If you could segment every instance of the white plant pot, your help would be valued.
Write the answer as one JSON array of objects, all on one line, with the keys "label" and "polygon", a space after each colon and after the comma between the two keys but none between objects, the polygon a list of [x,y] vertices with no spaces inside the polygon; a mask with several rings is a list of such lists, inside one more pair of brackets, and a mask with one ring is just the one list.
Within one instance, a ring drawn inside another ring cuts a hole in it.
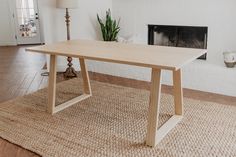
[{"label": "white plant pot", "polygon": [[236,62],[236,53],[234,52],[225,52],[223,53],[224,57],[224,61],[227,67],[232,68],[235,66]]}]

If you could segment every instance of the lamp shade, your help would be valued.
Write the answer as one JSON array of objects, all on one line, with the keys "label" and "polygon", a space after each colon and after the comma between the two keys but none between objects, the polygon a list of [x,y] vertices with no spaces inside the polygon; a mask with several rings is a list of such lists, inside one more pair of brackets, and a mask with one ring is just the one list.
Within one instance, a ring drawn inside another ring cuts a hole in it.
[{"label": "lamp shade", "polygon": [[63,8],[61,9],[69,8],[73,9],[74,8],[78,8],[78,0],[57,0],[57,8]]}]

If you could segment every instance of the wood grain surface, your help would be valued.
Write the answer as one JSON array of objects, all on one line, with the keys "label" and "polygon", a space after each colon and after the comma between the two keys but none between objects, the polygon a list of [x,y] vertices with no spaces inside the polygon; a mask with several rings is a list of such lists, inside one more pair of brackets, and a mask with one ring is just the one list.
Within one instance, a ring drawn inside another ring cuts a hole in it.
[{"label": "wood grain surface", "polygon": [[33,52],[38,52],[47,54],[67,56],[78,57],[86,59],[102,61],[119,63],[133,65],[145,67],[166,69],[171,70],[177,70],[196,59],[207,52],[206,50],[202,49],[181,48],[171,47],[157,46],[149,45],[133,44],[129,44],[113,42],[94,41],[84,40],[70,40],[72,41],[67,41],[51,44],[29,48],[26,50]]}]

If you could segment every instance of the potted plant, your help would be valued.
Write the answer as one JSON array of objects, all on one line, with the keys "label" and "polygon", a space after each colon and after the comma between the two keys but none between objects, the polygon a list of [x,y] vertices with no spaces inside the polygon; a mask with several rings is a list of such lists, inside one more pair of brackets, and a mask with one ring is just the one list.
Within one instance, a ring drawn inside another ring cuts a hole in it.
[{"label": "potted plant", "polygon": [[233,68],[236,64],[236,53],[234,52],[225,52],[223,53],[224,57],[224,61],[227,67],[229,68]]},{"label": "potted plant", "polygon": [[120,32],[120,28],[119,25],[120,19],[119,21],[113,20],[111,16],[111,13],[110,8],[107,12],[106,10],[106,17],[104,23],[102,20],[97,13],[97,19],[100,25],[103,38],[104,41],[117,41],[118,33]]}]

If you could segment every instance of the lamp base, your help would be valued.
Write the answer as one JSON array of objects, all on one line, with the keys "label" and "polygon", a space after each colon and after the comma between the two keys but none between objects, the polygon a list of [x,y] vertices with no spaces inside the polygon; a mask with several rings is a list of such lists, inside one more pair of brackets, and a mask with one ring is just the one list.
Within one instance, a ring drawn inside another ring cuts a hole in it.
[{"label": "lamp base", "polygon": [[69,78],[77,77],[78,75],[74,68],[72,67],[68,67],[64,73],[64,77]]},{"label": "lamp base", "polygon": [[64,73],[64,77],[69,78],[77,77],[78,75],[76,71],[72,66],[73,66],[72,61],[72,57],[68,57],[67,59],[68,63],[68,67]]}]

